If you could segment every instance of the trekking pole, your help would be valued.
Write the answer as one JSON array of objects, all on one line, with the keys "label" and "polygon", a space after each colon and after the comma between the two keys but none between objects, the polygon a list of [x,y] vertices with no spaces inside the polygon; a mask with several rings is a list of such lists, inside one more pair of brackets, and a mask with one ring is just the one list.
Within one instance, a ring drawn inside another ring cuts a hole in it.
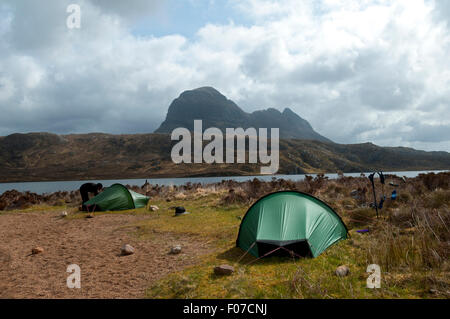
[{"label": "trekking pole", "polygon": [[374,205],[376,210],[377,220],[378,218],[378,209],[376,195],[375,191],[374,178],[375,173],[373,173],[369,175],[369,178],[371,182],[373,191],[374,201]]},{"label": "trekking pole", "polygon": [[384,172],[379,172],[380,180],[382,188],[383,197],[385,197],[384,189],[385,181],[385,177],[383,173]]}]

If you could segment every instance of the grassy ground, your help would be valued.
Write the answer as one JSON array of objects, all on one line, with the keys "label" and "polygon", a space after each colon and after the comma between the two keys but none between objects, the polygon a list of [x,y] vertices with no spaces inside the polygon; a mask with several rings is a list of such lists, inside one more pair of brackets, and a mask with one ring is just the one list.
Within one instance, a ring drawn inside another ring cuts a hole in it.
[{"label": "grassy ground", "polygon": [[[143,237],[162,232],[173,232],[183,235],[196,235],[215,245],[217,250],[212,254],[204,257],[200,264],[171,275],[148,289],[146,297],[153,298],[432,298],[449,296],[436,291],[435,287],[444,284],[448,290],[448,271],[418,271],[413,273],[398,271],[388,273],[382,269],[382,282],[381,289],[366,289],[367,274],[366,269],[369,263],[365,249],[365,243],[375,240],[376,234],[361,234],[351,231],[351,239],[337,243],[316,259],[294,259],[275,257],[267,258],[252,262],[255,258],[247,255],[238,263],[239,258],[243,255],[243,251],[235,246],[241,218],[246,213],[247,205],[221,206],[217,195],[211,195],[203,198],[189,200],[188,204],[184,201],[166,203],[161,200],[153,203],[162,209],[150,220],[143,222],[137,235]],[[224,277],[214,275],[213,267],[221,264],[229,264],[234,266],[236,270],[232,276]],[[191,214],[178,217],[173,217],[169,206],[184,205]],[[340,265],[350,266],[350,275],[342,278],[335,275],[335,269]]]},{"label": "grassy ground", "polygon": [[[159,189],[149,204],[159,206],[159,211],[150,212],[145,208],[123,212],[119,214],[144,214],[149,217],[133,226],[133,234],[138,238],[158,237],[161,233],[175,234],[183,247],[183,239],[196,238],[204,245],[211,247],[213,252],[203,256],[198,264],[167,276],[147,289],[145,297],[152,298],[450,298],[450,270],[449,263],[450,191],[448,187],[448,174],[432,178],[424,177],[411,179],[398,186],[384,189],[388,195],[395,187],[399,194],[397,201],[387,200],[381,212],[381,218],[376,218],[374,209],[366,206],[371,202],[371,190],[366,178],[341,178],[335,181],[318,178],[295,183],[275,182],[262,183],[257,182],[201,188],[192,185],[184,188]],[[258,260],[248,255],[240,260],[244,252],[234,246],[241,220],[251,203],[264,194],[278,189],[295,189],[313,194],[328,203],[340,214],[350,231],[351,237],[331,247],[318,257],[297,259],[273,257]],[[366,287],[368,265],[376,263],[381,266],[381,289],[370,289]],[[214,276],[213,268],[223,263],[236,267],[233,276]],[[351,273],[346,277],[337,277],[334,270],[341,265],[348,265]],[[174,217],[174,206],[184,206],[190,214]],[[70,214],[69,218],[83,218],[85,213]],[[359,199],[349,195],[353,189],[358,189]],[[355,230],[369,228],[371,232],[360,234]],[[387,181],[401,182],[393,177]]]}]

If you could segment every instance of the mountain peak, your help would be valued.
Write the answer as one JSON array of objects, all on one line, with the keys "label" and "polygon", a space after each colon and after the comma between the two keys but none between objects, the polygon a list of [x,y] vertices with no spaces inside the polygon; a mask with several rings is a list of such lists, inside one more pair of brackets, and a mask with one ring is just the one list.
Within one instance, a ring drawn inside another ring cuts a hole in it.
[{"label": "mountain peak", "polygon": [[199,119],[203,120],[203,127],[216,127],[222,130],[229,128],[234,128],[241,127],[245,129],[250,127],[259,128],[280,128],[280,138],[287,138],[317,140],[328,142],[332,142],[314,131],[310,124],[294,112],[290,108],[286,108],[281,112],[275,108],[270,108],[249,113],[245,112],[237,105],[213,87],[207,86],[185,91],[170,104],[166,119],[155,132],[158,133],[168,133],[172,132],[174,128],[183,127],[193,131],[193,124],[194,120]]},{"label": "mountain peak", "polygon": [[208,86],[203,86],[205,87],[200,87],[195,89],[183,91],[180,96],[187,95],[206,95],[226,97],[219,92],[219,91],[212,87]]}]

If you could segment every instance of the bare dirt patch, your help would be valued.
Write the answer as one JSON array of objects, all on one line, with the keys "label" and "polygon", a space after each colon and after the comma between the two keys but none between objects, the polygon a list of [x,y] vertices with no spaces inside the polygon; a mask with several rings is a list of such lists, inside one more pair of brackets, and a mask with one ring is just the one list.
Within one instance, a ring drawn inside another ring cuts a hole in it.
[{"label": "bare dirt patch", "polygon": [[[177,271],[198,261],[198,257],[211,251],[210,247],[199,239],[167,233],[158,233],[145,240],[133,236],[134,224],[150,217],[143,215],[124,215],[120,214],[100,215],[90,219],[65,219],[59,217],[60,212],[33,212],[0,214],[0,298],[140,298],[144,296],[146,288],[154,282],[169,273]],[[69,274],[66,270],[69,264],[78,264],[81,269],[81,289],[67,289],[66,281]],[[120,256],[120,248],[126,243],[131,244],[136,250],[135,254],[128,256]],[[176,244],[182,244],[183,252],[177,256],[169,254],[170,248]],[[41,246],[45,251],[37,255],[31,255],[31,248]]]}]

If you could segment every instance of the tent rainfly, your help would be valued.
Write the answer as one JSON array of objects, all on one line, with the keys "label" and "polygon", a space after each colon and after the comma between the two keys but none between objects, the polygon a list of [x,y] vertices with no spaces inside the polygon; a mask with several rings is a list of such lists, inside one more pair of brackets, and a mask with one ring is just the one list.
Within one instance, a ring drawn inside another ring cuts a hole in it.
[{"label": "tent rainfly", "polygon": [[95,208],[96,211],[107,211],[124,210],[145,207],[149,201],[149,197],[135,192],[126,188],[126,187],[120,184],[114,184],[107,188],[102,192],[88,201],[83,204],[90,208]]},{"label": "tent rainfly", "polygon": [[269,194],[261,198],[249,208],[241,223],[236,245],[256,257],[262,257],[277,252],[276,255],[292,255],[317,257],[330,246],[343,239],[347,238],[348,230],[338,214],[330,207],[319,199],[307,194],[295,191],[282,191]]}]

